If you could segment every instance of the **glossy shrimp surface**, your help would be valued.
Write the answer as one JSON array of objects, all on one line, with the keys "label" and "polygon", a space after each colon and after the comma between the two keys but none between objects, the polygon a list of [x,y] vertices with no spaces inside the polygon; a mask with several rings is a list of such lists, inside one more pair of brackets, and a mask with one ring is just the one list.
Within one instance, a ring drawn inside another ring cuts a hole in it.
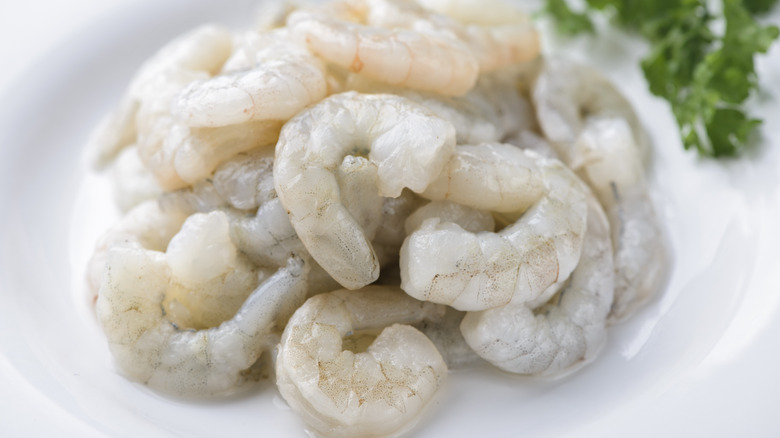
[{"label": "glossy shrimp surface", "polygon": [[447,366],[433,343],[421,332],[409,325],[443,313],[442,307],[412,299],[395,287],[373,286],[357,291],[340,290],[312,297],[292,316],[282,337],[276,365],[278,388],[287,402],[319,435],[337,437],[390,436],[407,430],[434,396],[447,374]]},{"label": "glossy shrimp surface", "polygon": [[[233,392],[243,381],[243,375],[269,346],[270,335],[276,324],[284,321],[305,298],[307,268],[300,259],[293,259],[257,287],[258,278],[251,264],[241,261],[227,234],[227,221],[223,213],[216,212],[205,216],[193,216],[195,222],[188,231],[186,226],[177,234],[166,252],[134,247],[114,247],[109,250],[96,306],[96,312],[118,366],[122,373],[157,390],[179,396],[209,396]],[[230,294],[244,295],[231,300]]]},{"label": "glossy shrimp surface", "polygon": [[[429,13],[412,2],[393,0],[345,0],[294,12],[288,18],[287,23],[293,32],[303,36],[311,50],[329,61],[347,69],[390,84],[452,95],[463,95],[474,85],[478,74],[478,63],[472,52],[458,39],[448,32],[431,23]],[[396,22],[384,22],[388,17],[414,15],[414,20],[401,26]]]},{"label": "glossy shrimp surface", "polygon": [[368,237],[342,200],[335,170],[350,155],[364,156],[376,166],[375,181],[376,190],[381,196],[397,197],[405,187],[417,192],[423,191],[440,172],[454,150],[455,132],[451,124],[428,110],[406,99],[389,95],[365,95],[350,92],[332,96],[304,112],[285,125],[276,149],[274,172],[276,190],[298,235],[314,259],[345,287],[355,289],[373,282],[379,275],[379,262]]},{"label": "glossy shrimp surface", "polygon": [[[586,190],[580,181],[557,160],[549,160],[506,144],[488,144],[472,147],[460,146],[440,178],[422,195],[434,199],[446,199],[476,208],[505,213],[513,221],[497,233],[490,231],[470,232],[456,223],[431,218],[425,221],[407,237],[401,250],[400,261],[403,289],[413,297],[449,305],[460,310],[483,310],[514,302],[523,302],[535,299],[550,286],[570,274],[578,262],[586,221]],[[486,167],[492,168],[489,173],[484,172]]]},{"label": "glossy shrimp surface", "polygon": [[505,371],[522,374],[555,374],[582,361],[592,358],[603,345],[606,334],[606,320],[613,299],[614,271],[608,224],[602,210],[595,199],[591,198],[588,207],[588,224],[583,244],[581,260],[567,282],[561,282],[562,289],[549,302],[535,308],[525,304],[513,304],[477,312],[468,312],[462,321],[460,328],[466,341],[478,355]]}]

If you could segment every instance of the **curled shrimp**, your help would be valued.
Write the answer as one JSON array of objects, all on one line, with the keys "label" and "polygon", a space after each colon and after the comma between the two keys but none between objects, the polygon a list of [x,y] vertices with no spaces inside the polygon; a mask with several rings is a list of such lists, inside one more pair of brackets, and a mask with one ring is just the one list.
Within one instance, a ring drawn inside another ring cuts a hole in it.
[{"label": "curled shrimp", "polygon": [[198,127],[215,127],[262,120],[287,120],[305,107],[322,99],[327,93],[327,82],[323,63],[289,37],[286,30],[282,29],[256,35],[248,44],[252,50],[239,52],[242,56],[241,61],[229,60],[226,66],[227,71],[211,79],[190,83],[173,101],[171,110],[175,117],[189,126]]},{"label": "curled shrimp", "polygon": [[600,206],[591,195],[588,202],[587,228],[582,247],[582,255],[579,263],[567,281],[560,284],[564,288],[554,296],[550,302],[535,309],[526,304],[513,304],[477,312],[468,312],[459,327],[467,343],[479,355],[494,365],[506,371],[523,374],[553,374],[593,357],[602,345],[606,336],[606,319],[613,299],[614,272],[608,222]]},{"label": "curled shrimp", "polygon": [[299,114],[284,126],[277,145],[273,173],[277,195],[288,212],[293,226],[312,257],[335,279],[346,288],[358,288],[375,281],[379,273],[379,262],[368,237],[342,201],[336,170],[348,155],[366,156],[376,168],[375,184],[381,196],[398,197],[405,187],[417,192],[423,191],[442,170],[454,149],[455,133],[451,124],[412,102],[401,97],[386,95],[362,95],[352,91],[329,97]]},{"label": "curled shrimp", "polygon": [[454,31],[477,57],[481,73],[494,71],[504,67],[532,60],[538,57],[540,52],[540,41],[539,36],[529,16],[507,3],[496,0],[461,0],[457,1],[429,0],[416,0],[419,4],[426,8],[452,18],[463,26]]},{"label": "curled shrimp", "polygon": [[649,155],[648,138],[631,104],[610,81],[595,69],[560,58],[548,58],[543,61],[533,83],[531,93],[540,127],[545,136],[556,150],[571,167],[577,169],[581,164],[575,155],[574,146],[590,121],[605,118],[622,118],[629,124],[635,145],[639,148],[641,159],[647,159]]},{"label": "curled shrimp", "polygon": [[233,392],[243,380],[243,373],[255,363],[270,342],[269,335],[276,325],[284,321],[305,298],[306,265],[299,259],[293,259],[266,280],[248,296],[233,317],[214,327],[199,329],[185,329],[172,322],[164,310],[163,303],[169,291],[172,273],[164,253],[142,249],[121,247],[110,250],[105,277],[101,286],[96,310],[116,363],[123,374],[154,389],[180,396],[198,396],[222,394]]},{"label": "curled shrimp", "polygon": [[[373,25],[372,19],[384,16],[405,6],[405,2],[380,0],[344,0],[329,3],[323,6],[299,10],[290,14],[286,23],[292,32],[304,37],[310,49],[319,56],[346,69],[390,84],[451,95],[463,95],[474,85],[478,74],[478,65],[474,56],[465,45],[451,34],[431,25],[427,26],[421,25],[414,29]],[[373,10],[382,8],[381,14]],[[421,13],[426,12],[418,7]]]},{"label": "curled shrimp", "polygon": [[[564,161],[577,171],[591,187],[604,207],[611,224],[616,273],[615,284],[615,297],[611,317],[612,321],[622,319],[659,289],[668,261],[662,233],[645,180],[642,159],[647,153],[640,147],[646,142],[644,133],[630,105],[608,81],[595,70],[559,59],[547,60],[536,82],[533,94],[541,127]],[[578,78],[574,83],[567,78]]]},{"label": "curled shrimp", "polygon": [[182,36],[165,47],[146,64],[139,72],[136,79],[130,85],[128,93],[130,97],[138,102],[138,109],[134,119],[137,132],[137,145],[140,157],[162,188],[168,190],[180,188],[188,185],[177,172],[173,164],[179,144],[167,137],[185,137],[182,133],[186,128],[175,121],[171,114],[171,100],[185,87],[192,82],[209,78],[218,72],[230,54],[232,45],[230,33],[222,28],[211,26],[204,26]]},{"label": "curled shrimp", "polygon": [[[557,160],[545,159],[532,152],[504,144],[485,144],[477,146],[459,146],[445,170],[423,195],[435,199],[445,199],[475,208],[500,212],[498,216],[515,220],[500,231],[471,232],[455,223],[429,217],[407,237],[401,249],[400,262],[403,289],[415,298],[449,305],[459,310],[484,310],[513,302],[520,303],[535,299],[550,286],[570,274],[578,262],[586,223],[586,188],[574,174]],[[495,175],[505,175],[508,179],[499,179]]]},{"label": "curled shrimp", "polygon": [[370,286],[358,291],[340,290],[311,297],[290,319],[282,336],[276,363],[277,385],[284,399],[319,435],[339,437],[376,436],[396,435],[408,429],[431,400],[447,374],[447,367],[436,348],[427,337],[410,325],[428,317],[441,315],[443,307],[414,300],[396,288],[384,286]]},{"label": "curled shrimp", "polygon": [[135,75],[119,105],[102,120],[90,137],[87,148],[91,156],[91,161],[98,167],[104,167],[113,160],[120,150],[140,140],[153,125],[157,118],[167,116],[170,98],[190,81],[207,78],[217,73],[230,54],[232,44],[230,32],[222,27],[211,25],[204,25],[175,38],[147,60]]}]

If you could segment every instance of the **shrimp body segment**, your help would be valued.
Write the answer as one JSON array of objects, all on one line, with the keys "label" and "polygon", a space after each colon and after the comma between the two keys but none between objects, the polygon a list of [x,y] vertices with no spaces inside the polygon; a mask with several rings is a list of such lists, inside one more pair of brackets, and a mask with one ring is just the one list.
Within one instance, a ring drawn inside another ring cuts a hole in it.
[{"label": "shrimp body segment", "polygon": [[[484,310],[513,302],[520,303],[536,299],[550,286],[571,274],[579,260],[587,213],[586,189],[579,179],[557,160],[545,159],[534,153],[503,144],[487,144],[475,147],[459,146],[449,166],[439,179],[444,186],[471,187],[455,199],[455,191],[439,190],[424,193],[436,199],[445,198],[473,208],[501,210],[501,198],[488,196],[492,189],[496,193],[514,192],[514,185],[502,186],[483,174],[485,163],[492,159],[492,166],[502,172],[500,167],[514,165],[516,169],[505,173],[519,175],[519,186],[528,185],[528,196],[508,197],[504,205],[513,207],[504,216],[515,220],[497,233],[488,230],[477,232],[467,231],[458,224],[434,218],[427,219],[405,239],[400,256],[402,288],[415,298],[449,305],[459,310]],[[467,153],[481,157],[484,164],[470,167],[477,172],[458,171],[460,161],[469,158]],[[507,162],[507,157],[517,156],[515,160]],[[435,183],[430,187],[440,187]]]},{"label": "shrimp body segment", "polygon": [[343,202],[338,177],[338,170],[348,155],[365,156],[375,167],[375,178],[379,196],[399,197],[404,187],[420,193],[438,176],[453,152],[455,143],[455,130],[451,124],[407,99],[388,95],[362,95],[351,91],[330,97],[304,111],[285,125],[276,148],[274,178],[277,195],[288,212],[293,226],[312,257],[336,280],[346,288],[355,289],[375,281],[379,273],[379,263],[368,236]]},{"label": "shrimp body segment", "polygon": [[546,60],[535,82],[533,94],[540,126],[559,154],[591,187],[607,213],[611,225],[616,268],[615,295],[611,320],[622,319],[659,289],[668,263],[664,239],[646,183],[643,162],[649,155],[646,135],[630,104],[603,76],[593,69],[560,59]]},{"label": "shrimp body segment", "polygon": [[[595,69],[562,59],[548,58],[543,61],[540,72],[534,81],[531,93],[537,112],[538,121],[543,133],[565,160],[572,155],[574,144],[580,136],[589,120],[607,118],[622,118],[629,124],[635,145],[640,149],[640,158],[645,159],[649,153],[647,136],[631,104],[610,81]],[[571,164],[573,168],[578,168],[581,163],[574,160]]]},{"label": "shrimp body segment", "polygon": [[160,98],[174,94],[191,80],[203,79],[217,73],[230,54],[232,43],[230,33],[227,29],[213,25],[204,25],[182,35],[171,41],[145,62],[133,79],[119,105],[103,119],[91,136],[87,147],[96,166],[102,167],[111,162],[120,150],[136,142],[143,134],[136,125],[139,113],[166,113],[169,105]]},{"label": "shrimp body segment", "polygon": [[157,390],[180,396],[208,396],[232,392],[242,381],[242,373],[253,365],[267,347],[269,334],[277,322],[282,321],[305,299],[306,267],[300,259],[293,259],[252,292],[233,317],[217,326],[198,330],[181,328],[168,319],[162,305],[168,291],[172,274],[164,253],[135,248],[115,248],[109,254],[106,273],[101,288],[96,309],[112,353],[120,370],[131,379],[144,383]]},{"label": "shrimp body segment", "polygon": [[505,371],[523,374],[553,374],[594,356],[602,345],[606,336],[606,320],[613,298],[614,272],[608,222],[596,200],[591,198],[588,204],[588,222],[582,249],[582,258],[566,284],[562,284],[563,289],[547,303],[535,309],[525,304],[512,304],[479,312],[468,312],[459,327],[468,345],[483,358]]},{"label": "shrimp body segment", "polygon": [[120,221],[115,224],[100,237],[88,263],[87,276],[91,301],[97,300],[98,292],[106,265],[109,251],[112,247],[121,246],[136,248],[142,248],[157,251],[164,251],[172,238],[180,229],[187,217],[195,212],[188,207],[176,204],[164,204],[156,200],[149,200],[139,204],[126,213]]},{"label": "shrimp body segment", "polygon": [[395,287],[370,286],[358,291],[340,290],[311,297],[291,318],[282,336],[276,365],[277,383],[283,397],[319,435],[332,437],[394,436],[409,428],[432,398],[447,374],[447,366],[436,348],[428,338],[410,325],[426,318],[443,316],[443,307],[414,300]]},{"label": "shrimp body segment", "polygon": [[418,0],[419,4],[428,9],[452,18],[464,29],[454,31],[477,57],[481,73],[490,72],[511,65],[532,60],[538,57],[541,49],[539,34],[534,27],[530,17],[510,4],[496,0],[463,0],[453,1],[431,0]]},{"label": "shrimp body segment", "polygon": [[[419,26],[414,29],[382,26],[371,22],[371,16],[387,16],[387,9],[395,9],[405,2],[385,1],[346,0],[331,3],[324,7],[299,10],[289,15],[287,23],[293,32],[304,37],[310,49],[329,62],[386,83],[450,95],[462,95],[472,88],[478,76],[478,65],[474,56],[464,44],[452,35],[430,26],[426,30]],[[378,7],[384,7],[384,13],[376,14],[372,10]]]},{"label": "shrimp body segment", "polygon": [[250,64],[250,68],[238,70],[239,62],[229,60],[225,68],[233,69],[209,80],[193,82],[172,101],[172,112],[175,117],[191,127],[216,127],[260,120],[288,120],[306,106],[322,99],[327,94],[327,82],[323,63],[315,57],[304,47],[294,42],[286,30],[277,30],[266,34],[257,34],[247,43],[250,47],[244,49],[241,63]]}]

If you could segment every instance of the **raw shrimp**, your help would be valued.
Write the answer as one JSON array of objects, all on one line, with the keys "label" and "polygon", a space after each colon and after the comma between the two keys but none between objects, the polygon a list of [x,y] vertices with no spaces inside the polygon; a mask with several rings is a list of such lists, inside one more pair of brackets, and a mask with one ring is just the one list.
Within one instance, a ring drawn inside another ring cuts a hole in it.
[{"label": "raw shrimp", "polygon": [[[273,198],[262,203],[253,216],[235,214],[232,223],[232,232],[242,251],[251,257],[255,263],[264,266],[275,266],[287,260],[292,253],[304,257],[308,254],[291,223],[286,211],[274,191]],[[383,198],[376,193],[376,166],[364,157],[347,156],[337,170],[337,181],[340,188],[341,199],[348,211],[369,240],[373,238],[383,219]],[[270,171],[257,180],[260,185],[273,187],[272,172]]]},{"label": "raw shrimp", "polygon": [[[478,74],[478,65],[475,57],[463,43],[449,33],[430,25],[421,24],[426,20],[422,19],[416,28],[384,28],[371,22],[372,18],[385,16],[391,9],[404,7],[404,3],[366,0],[344,0],[329,3],[325,5],[296,11],[289,15],[287,23],[292,32],[304,37],[311,50],[328,61],[350,70],[390,84],[451,95],[463,95],[474,85]],[[381,14],[372,10],[382,6]]]},{"label": "raw shrimp", "polygon": [[[535,299],[550,286],[571,274],[579,259],[587,214],[586,187],[574,174],[557,160],[545,159],[534,153],[504,144],[485,144],[478,146],[459,146],[448,167],[423,195],[439,199],[448,199],[475,208],[496,211],[513,222],[497,233],[489,231],[475,233],[466,230],[458,224],[434,218],[427,219],[407,237],[401,249],[400,262],[403,289],[413,297],[449,305],[459,310],[482,310],[511,303],[522,303]],[[499,174],[509,179],[496,179]]]},{"label": "raw shrimp", "polygon": [[649,158],[649,140],[631,104],[615,87],[610,81],[595,69],[560,58],[548,58],[543,61],[533,84],[531,94],[537,113],[537,118],[542,131],[555,149],[572,168],[577,169],[582,165],[582,157],[577,157],[575,145],[590,120],[605,118],[623,118],[630,125],[634,143],[640,149],[640,158],[644,160]]},{"label": "raw shrimp", "polygon": [[327,91],[327,85],[324,64],[305,49],[290,38],[286,28],[263,34],[256,34],[256,38],[248,43],[251,49],[240,52],[241,60],[231,59],[226,66],[227,72],[209,80],[193,82],[174,99],[171,110],[175,117],[189,126],[198,127],[216,127],[260,120],[288,120],[303,108],[324,98]]},{"label": "raw shrimp", "polygon": [[217,73],[230,54],[232,44],[230,33],[226,30],[213,26],[203,26],[171,42],[142,67],[134,81],[130,85],[128,93],[131,99],[138,101],[139,105],[135,119],[139,154],[143,162],[152,172],[160,186],[167,190],[183,187],[187,185],[177,173],[173,164],[179,143],[169,140],[169,135],[179,139],[186,138],[181,132],[187,128],[178,124],[171,115],[171,101],[185,86],[194,81],[206,79]]},{"label": "raw shrimp", "polygon": [[160,202],[156,199],[143,202],[132,209],[117,223],[104,233],[99,240],[88,264],[87,275],[90,297],[93,302],[96,298],[105,269],[108,252],[110,248],[120,246],[135,248],[141,248],[158,251],[164,251],[172,237],[179,231],[186,218],[195,211],[189,206],[181,203],[170,203]]},{"label": "raw shrimp", "polygon": [[142,202],[154,199],[163,193],[151,172],[143,164],[140,158],[136,147],[130,146],[121,150],[111,165],[111,180],[113,188],[113,198],[122,212],[126,212]]},{"label": "raw shrimp", "polygon": [[615,299],[610,316],[611,321],[621,320],[646,301],[659,289],[664,281],[668,263],[666,244],[646,183],[638,152],[634,145],[629,126],[624,120],[615,118],[589,121],[576,147],[584,159],[579,171],[594,190],[605,209],[611,224],[616,273],[615,282]]},{"label": "raw shrimp", "polygon": [[548,303],[535,309],[523,304],[512,304],[479,312],[468,312],[462,322],[460,327],[467,344],[483,358],[505,371],[523,374],[553,374],[594,356],[603,344],[606,334],[606,319],[613,297],[613,280],[614,272],[608,224],[603,211],[591,194],[588,203],[587,229],[585,234],[580,261],[567,283],[563,282],[563,289]]},{"label": "raw shrimp", "polygon": [[282,125],[282,121],[272,120],[250,122],[216,128],[192,128],[178,124],[170,130],[164,141],[163,150],[172,150],[170,161],[157,163],[155,170],[160,171],[173,172],[180,180],[189,185],[209,176],[219,164],[239,153],[263,146],[271,146],[276,143]]},{"label": "raw shrimp", "polygon": [[261,266],[277,266],[284,263],[293,253],[303,257],[308,254],[303,244],[297,235],[284,208],[278,198],[265,203],[258,208],[255,214],[235,213],[231,220],[231,233],[239,248],[243,252],[255,263]]},{"label": "raw shrimp", "polygon": [[454,33],[465,43],[478,59],[480,73],[489,72],[508,66],[532,60],[538,57],[540,52],[540,43],[539,36],[529,16],[505,2],[494,0],[461,0],[457,1],[427,0],[416,0],[420,5],[454,19],[463,25],[463,29],[455,29]]},{"label": "raw shrimp", "polygon": [[436,218],[442,221],[455,223],[465,230],[475,233],[482,231],[493,231],[495,228],[495,222],[493,216],[488,212],[476,209],[459,204],[447,201],[433,201],[414,211],[405,221],[405,229],[407,235],[420,228],[427,219]]},{"label": "raw shrimp", "polygon": [[446,310],[443,316],[427,318],[413,325],[430,339],[442,356],[449,370],[459,370],[466,369],[484,361],[466,342],[460,329],[461,322],[467,313],[445,306]]},{"label": "raw shrimp", "polygon": [[286,401],[320,435],[337,437],[394,436],[408,429],[431,400],[447,374],[447,367],[440,354],[428,338],[410,325],[429,317],[442,317],[444,307],[414,300],[395,287],[370,286],[358,291],[340,290],[312,297],[291,317],[283,334],[277,357],[276,371],[279,390]]},{"label": "raw shrimp", "polygon": [[405,97],[428,108],[437,115],[452,122],[456,129],[456,144],[477,144],[487,142],[498,142],[523,130],[530,129],[535,123],[530,105],[518,92],[512,75],[493,73],[481,75],[475,86],[463,96],[444,96],[440,94],[417,91],[378,82],[359,75],[350,75],[345,84],[346,88],[365,93],[388,93]]},{"label": "raw shrimp", "polygon": [[603,77],[595,70],[560,59],[547,60],[536,82],[533,93],[540,125],[560,155],[593,189],[603,206],[611,223],[616,273],[614,303],[610,319],[620,320],[645,301],[660,287],[667,265],[667,258],[664,240],[645,182],[642,159],[647,154],[640,145],[646,143],[646,136],[628,101]]},{"label": "raw shrimp", "polygon": [[170,283],[162,304],[167,319],[181,329],[189,328],[198,329],[215,326],[233,316],[247,297],[257,286],[260,280],[270,274],[265,270],[260,270],[245,257],[238,249],[231,238],[229,219],[225,212],[217,210],[207,213],[196,213],[186,219],[181,228],[170,241],[165,252],[168,265],[170,269]]},{"label": "raw shrimp", "polygon": [[[114,159],[121,149],[138,141],[149,134],[143,132],[153,125],[152,120],[168,112],[169,102],[163,102],[190,81],[208,77],[216,73],[229,56],[232,44],[230,33],[226,29],[212,25],[205,25],[184,34],[170,42],[144,63],[134,77],[127,91],[116,108],[104,118],[92,134],[88,142],[87,150],[94,165],[99,168],[104,167]],[[142,119],[141,126],[137,126],[139,114]]]},{"label": "raw shrimp", "polygon": [[545,189],[540,170],[536,164],[538,157],[532,154],[527,154],[513,146],[496,143],[487,143],[479,145],[459,145],[442,173],[427,187],[421,196],[433,200],[447,200],[483,210],[505,213],[510,212],[522,212],[542,196]]},{"label": "raw shrimp", "polygon": [[[404,227],[405,222],[408,216],[427,201],[416,195],[408,189],[404,189],[399,197],[395,198],[384,198],[382,209],[382,220],[375,234],[372,244],[380,264],[380,266],[385,267],[392,263],[397,263],[400,248],[407,234]],[[399,279],[395,284],[400,285],[400,276]]]},{"label": "raw shrimp", "polygon": [[109,347],[121,371],[131,379],[144,383],[157,390],[180,396],[200,396],[230,393],[243,381],[243,373],[253,365],[267,346],[270,332],[285,320],[305,298],[305,281],[307,268],[300,259],[293,259],[254,290],[233,317],[216,327],[199,330],[184,330],[169,320],[162,307],[171,279],[171,270],[163,253],[135,248],[115,248],[110,251],[106,270],[97,305],[97,313],[109,343]]},{"label": "raw shrimp", "polygon": [[284,126],[277,146],[273,172],[277,194],[290,216],[291,223],[311,255],[330,275],[346,288],[355,289],[375,281],[379,273],[379,264],[369,240],[342,200],[336,170],[348,155],[366,156],[376,167],[377,192],[382,196],[398,197],[405,187],[417,192],[423,191],[441,171],[454,150],[455,134],[453,126],[424,108],[404,98],[388,95],[362,95],[352,91],[332,96],[299,114]]},{"label": "raw shrimp", "polygon": [[273,180],[273,159],[275,151],[273,147],[262,147],[246,152],[237,154],[232,158],[218,166],[211,178],[214,187],[221,197],[230,203],[232,207],[241,210],[251,210],[255,209],[264,203],[276,198]]}]

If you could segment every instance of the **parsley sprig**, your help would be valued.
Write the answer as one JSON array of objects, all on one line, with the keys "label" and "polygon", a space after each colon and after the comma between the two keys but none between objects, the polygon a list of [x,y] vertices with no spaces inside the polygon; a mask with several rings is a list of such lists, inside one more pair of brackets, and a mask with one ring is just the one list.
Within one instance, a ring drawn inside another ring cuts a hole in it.
[{"label": "parsley sprig", "polygon": [[[650,43],[652,49],[641,65],[651,92],[669,102],[680,129],[682,142],[686,149],[696,149],[701,155],[718,157],[738,155],[745,148],[750,134],[762,121],[749,116],[743,104],[758,84],[753,60],[758,53],[766,53],[780,32],[776,26],[761,25],[754,16],[769,10],[778,0],[723,0],[721,11],[712,11],[707,0],[586,0],[587,9],[582,12],[572,10],[565,0],[546,0],[546,12],[555,19],[558,30],[569,35],[595,31],[590,16],[595,13],[609,13],[618,25],[637,32]],[[712,31],[714,22],[719,19],[725,21],[725,31],[718,36]]]}]

